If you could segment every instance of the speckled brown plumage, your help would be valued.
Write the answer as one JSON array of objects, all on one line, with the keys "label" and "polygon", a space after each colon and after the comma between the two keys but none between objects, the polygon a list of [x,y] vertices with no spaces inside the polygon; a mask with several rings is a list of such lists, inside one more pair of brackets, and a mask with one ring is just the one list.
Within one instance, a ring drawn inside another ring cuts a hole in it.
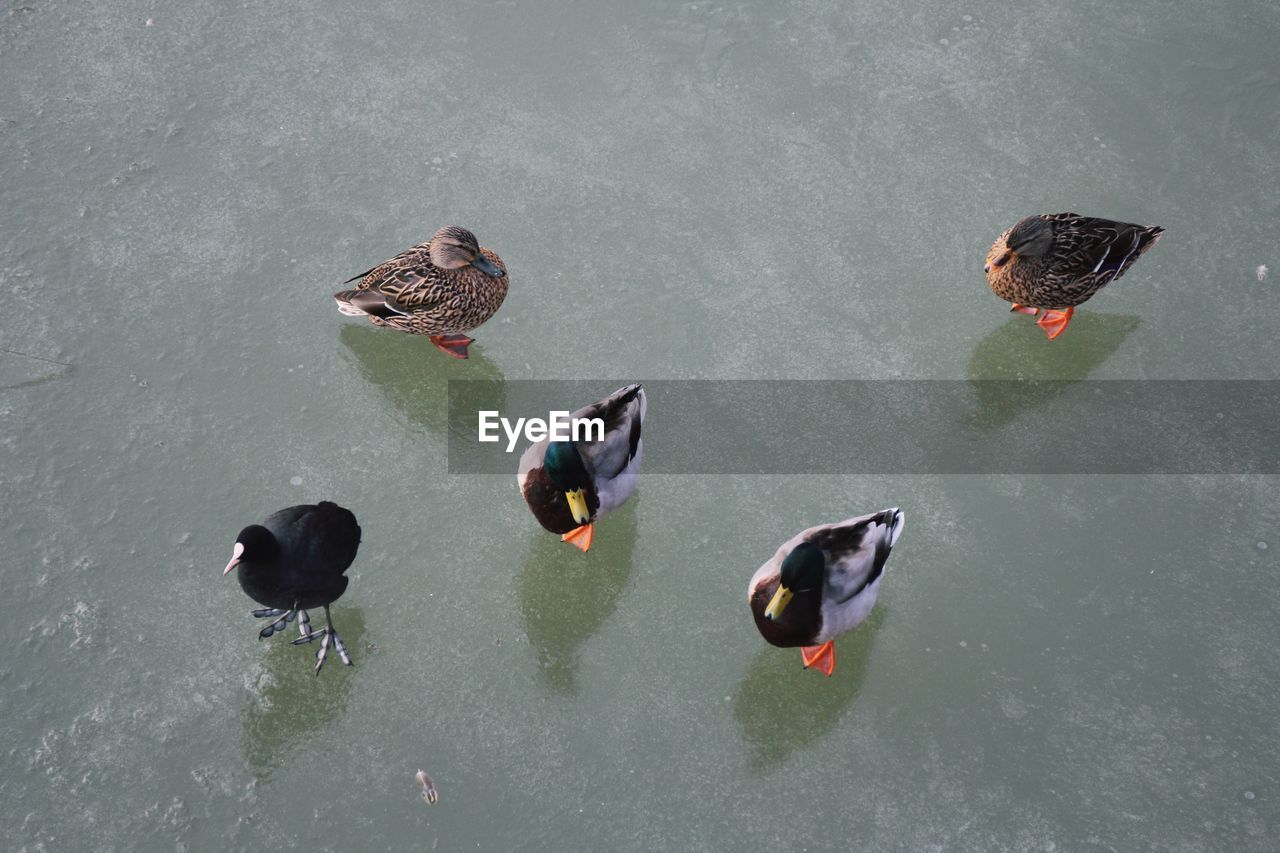
[{"label": "speckled brown plumage", "polygon": [[[505,266],[497,254],[478,245],[472,233],[458,226],[445,226],[431,240],[412,248],[350,280],[360,279],[356,288],[334,294],[342,313],[355,316],[367,315],[374,325],[385,326],[410,334],[434,336],[459,334],[478,327],[494,315],[504,301],[510,285]],[[454,268],[443,268],[433,261],[433,243],[439,260],[441,248],[437,241],[450,240],[448,248],[457,256],[459,265]],[[473,264],[486,262],[502,272],[500,276],[489,275]]]},{"label": "speckled brown plumage", "polygon": [[989,252],[985,269],[991,290],[998,296],[1013,303],[1045,309],[1069,308],[1082,304],[1103,287],[1123,275],[1161,236],[1164,229],[1081,216],[1071,212],[1026,217],[998,238]]}]

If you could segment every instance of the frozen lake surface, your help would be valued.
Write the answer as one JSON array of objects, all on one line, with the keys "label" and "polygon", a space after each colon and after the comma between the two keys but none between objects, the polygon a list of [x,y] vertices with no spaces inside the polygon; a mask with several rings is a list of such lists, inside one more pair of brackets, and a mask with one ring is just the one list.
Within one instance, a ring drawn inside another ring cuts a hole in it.
[{"label": "frozen lake surface", "polygon": [[[509,477],[448,475],[448,379],[1279,379],[1280,282],[1256,271],[1280,263],[1280,6],[1272,2],[921,2],[568,3],[170,4],[9,1],[0,10],[0,431],[2,450],[0,813],[7,845],[30,850],[1274,850],[1280,821],[1279,481],[1247,476],[653,476],[600,530],[586,558],[541,531]],[[871,620],[837,644],[840,663],[829,681],[759,639],[743,599],[750,573],[800,528],[896,505],[908,514]],[[251,602],[222,570],[238,529],[280,507],[326,498],[353,509],[365,539],[334,617],[357,664],[311,675],[309,651],[256,639]],[[330,297],[343,280],[454,222],[470,227],[511,269],[511,294],[461,363],[416,340],[340,318]],[[1162,244],[1085,307],[1055,343],[987,291],[981,266],[993,238],[1024,214],[1066,210],[1165,226]],[[419,767],[436,782],[440,803],[424,806],[413,781]]]}]

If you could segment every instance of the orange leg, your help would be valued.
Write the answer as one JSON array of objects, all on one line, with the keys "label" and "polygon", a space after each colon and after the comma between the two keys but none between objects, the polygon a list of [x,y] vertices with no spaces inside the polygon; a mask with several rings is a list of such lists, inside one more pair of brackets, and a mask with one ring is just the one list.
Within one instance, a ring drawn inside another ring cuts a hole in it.
[{"label": "orange leg", "polygon": [[1037,325],[1044,329],[1049,340],[1054,340],[1065,331],[1074,312],[1074,308],[1069,307],[1062,311],[1054,310],[1047,310],[1037,321]]},{"label": "orange leg", "polygon": [[450,335],[428,336],[429,341],[442,351],[455,358],[464,359],[468,357],[467,346],[475,340],[461,333],[456,335]]},{"label": "orange leg", "polygon": [[563,535],[562,536],[562,541],[569,542],[577,547],[585,553],[589,550],[593,540],[594,526],[594,522],[589,522]]},{"label": "orange leg", "polygon": [[1024,305],[1015,302],[1011,304],[1011,308],[1010,311],[1031,316],[1035,316],[1039,312],[1038,308],[1032,306]]},{"label": "orange leg", "polygon": [[833,673],[835,665],[835,656],[833,642],[829,641],[819,646],[801,648],[805,668],[817,668],[829,677]]}]

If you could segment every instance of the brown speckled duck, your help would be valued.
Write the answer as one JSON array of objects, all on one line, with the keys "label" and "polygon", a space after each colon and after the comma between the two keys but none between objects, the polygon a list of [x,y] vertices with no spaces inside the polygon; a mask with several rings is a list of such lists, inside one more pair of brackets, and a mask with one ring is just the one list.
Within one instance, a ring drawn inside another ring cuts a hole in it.
[{"label": "brown speckled duck", "polygon": [[1088,300],[1101,288],[1123,275],[1139,258],[1158,241],[1164,229],[1083,216],[1070,212],[1030,216],[1021,220],[997,239],[991,248],[984,268],[991,290],[999,297],[1013,303],[1011,310],[1033,316],[1044,310],[1037,323],[1052,341],[1065,330],[1076,307]]},{"label": "brown speckled duck", "polygon": [[647,407],[646,393],[638,383],[619,389],[607,397],[572,413],[571,419],[599,419],[603,424],[603,433],[592,440],[552,440],[545,438],[533,444],[522,454],[518,471],[518,484],[528,506],[542,526],[586,553],[592,543],[595,521],[622,505],[635,490],[643,451],[641,430]]},{"label": "brown speckled duck", "polygon": [[886,561],[906,522],[903,511],[893,508],[835,523],[808,528],[787,541],[753,574],[747,596],[757,628],[766,641],[778,647],[801,647],[804,666],[816,668],[830,676],[835,669],[834,639],[856,627],[867,618],[873,608]]},{"label": "brown speckled duck", "polygon": [[505,266],[497,254],[479,245],[472,231],[450,224],[438,230],[430,241],[412,248],[347,281],[359,281],[356,289],[342,291],[334,295],[341,313],[350,316],[368,316],[374,325],[390,327],[409,334],[425,335],[438,348],[455,358],[467,358],[467,346],[474,341],[463,333],[481,325],[496,313],[506,296],[509,284]]}]

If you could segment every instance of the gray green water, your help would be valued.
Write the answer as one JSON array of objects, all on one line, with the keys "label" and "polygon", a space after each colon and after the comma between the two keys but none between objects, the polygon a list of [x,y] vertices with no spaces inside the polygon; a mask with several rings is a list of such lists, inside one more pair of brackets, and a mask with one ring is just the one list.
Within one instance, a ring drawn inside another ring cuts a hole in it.
[{"label": "gray green water", "polygon": [[[0,443],[1,820],[6,847],[33,849],[829,850],[1275,850],[1280,826],[1277,626],[1280,484],[1268,477],[651,477],[583,559],[538,529],[506,477],[447,475],[444,383],[451,378],[1279,378],[1280,7],[1271,2],[968,2],[624,3],[146,4],[6,1],[0,9]],[[839,643],[840,667],[828,682],[759,640],[744,606],[745,581],[778,544],[804,526],[899,503],[909,515],[872,621]],[[325,498],[353,508],[366,536],[336,617],[357,662],[311,677],[307,651],[255,640],[250,601],[220,572],[238,528],[281,506]],[[469,225],[512,269],[512,293],[465,363],[338,316],[329,297],[343,279],[449,223]],[[1166,239],[1053,344],[987,292],[980,267],[992,238],[1024,213],[1067,210],[1165,225]],[[421,804],[411,778],[421,766],[438,782],[440,804]]]}]

